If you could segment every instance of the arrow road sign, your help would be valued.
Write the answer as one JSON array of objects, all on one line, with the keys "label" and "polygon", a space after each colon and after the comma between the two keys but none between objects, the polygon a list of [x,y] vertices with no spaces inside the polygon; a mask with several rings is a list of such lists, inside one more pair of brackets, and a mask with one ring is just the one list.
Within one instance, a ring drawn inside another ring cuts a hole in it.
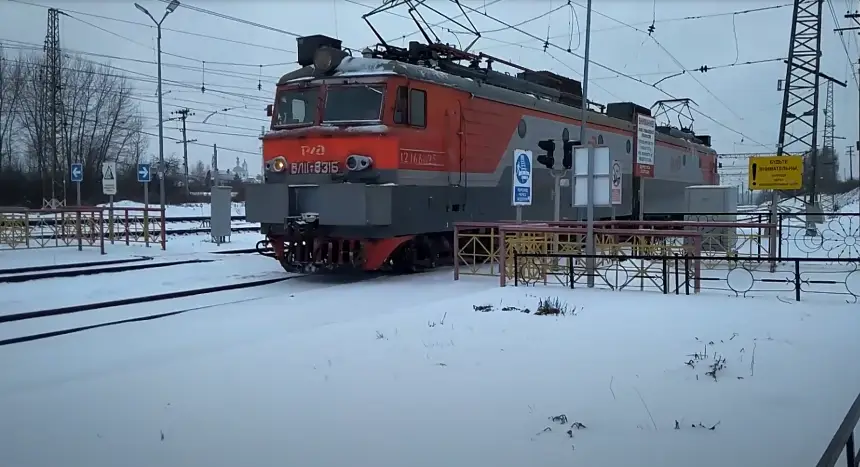
[{"label": "arrow road sign", "polygon": [[150,164],[142,163],[138,164],[137,177],[138,182],[143,183],[149,183],[151,180],[151,168]]},{"label": "arrow road sign", "polygon": [[81,163],[72,163],[71,166],[71,181],[77,183],[81,183],[83,180],[83,169]]}]

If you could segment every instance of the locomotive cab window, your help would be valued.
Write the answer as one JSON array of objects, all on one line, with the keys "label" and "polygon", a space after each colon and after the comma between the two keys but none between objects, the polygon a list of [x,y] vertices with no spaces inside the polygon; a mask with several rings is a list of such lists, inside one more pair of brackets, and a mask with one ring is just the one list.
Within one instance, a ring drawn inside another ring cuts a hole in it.
[{"label": "locomotive cab window", "polygon": [[312,88],[308,89],[292,89],[281,91],[278,95],[276,100],[275,113],[273,117],[273,126],[283,126],[309,124],[314,123],[316,119],[317,100],[319,93],[318,88]]},{"label": "locomotive cab window", "polygon": [[397,88],[397,92],[394,115],[394,123],[408,125],[418,127],[426,127],[426,91],[402,86]]},{"label": "locomotive cab window", "polygon": [[346,122],[379,121],[381,117],[384,87],[372,85],[334,85],[328,87],[323,122]]}]

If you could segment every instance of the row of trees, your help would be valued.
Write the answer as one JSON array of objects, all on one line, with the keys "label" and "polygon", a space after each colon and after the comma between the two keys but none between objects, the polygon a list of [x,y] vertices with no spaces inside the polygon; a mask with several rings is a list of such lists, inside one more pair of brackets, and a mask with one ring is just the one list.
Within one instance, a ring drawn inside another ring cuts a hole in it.
[{"label": "row of trees", "polygon": [[[57,93],[57,106],[50,106],[52,90],[47,86],[48,70],[42,53],[23,53],[13,56],[0,48],[0,206],[21,206],[40,208],[45,200],[66,198],[73,204],[76,191],[70,181],[69,168],[72,163],[79,162],[83,165],[84,181],[81,186],[82,198],[87,203],[103,202],[100,184],[102,164],[106,161],[117,162],[119,197],[137,198],[143,195],[136,181],[136,164],[149,160],[148,149],[149,136],[144,130],[144,118],[132,94],[133,88],[127,79],[110,67],[81,57],[64,55]],[[171,156],[166,162],[169,200],[180,201],[186,190],[181,184],[183,169],[181,160]]]}]

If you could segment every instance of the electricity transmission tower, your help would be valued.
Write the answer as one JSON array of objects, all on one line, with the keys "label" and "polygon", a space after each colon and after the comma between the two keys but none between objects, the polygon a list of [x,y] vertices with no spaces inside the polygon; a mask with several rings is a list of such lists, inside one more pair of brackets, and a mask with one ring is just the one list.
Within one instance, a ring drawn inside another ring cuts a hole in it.
[{"label": "electricity transmission tower", "polygon": [[[44,163],[43,175],[43,207],[57,208],[66,205],[65,185],[65,177],[60,164],[59,153],[59,141],[61,136],[58,126],[63,116],[61,89],[61,57],[59,27],[59,10],[51,8],[48,12],[47,31],[44,44],[45,59],[43,76],[44,92],[44,106],[42,131],[44,135],[44,139],[42,159]],[[46,171],[50,171],[50,177],[44,177]],[[62,199],[58,199],[58,195],[62,195]],[[44,183],[50,183],[47,188]]]},{"label": "electricity transmission tower", "polygon": [[[818,159],[818,127],[820,78],[846,88],[845,83],[820,72],[822,9],[824,0],[795,0],[794,4],[788,58],[785,78],[782,83],[783,99],[777,150],[777,155],[803,155],[810,158],[811,173],[808,190],[807,209],[818,213],[816,190]],[[778,203],[779,193],[774,192],[773,203]]]},{"label": "electricity transmission tower", "polygon": [[834,113],[833,90],[833,82],[828,80],[826,87],[826,97],[824,111],[824,136],[823,147],[830,150],[832,155],[835,152],[835,130]]}]

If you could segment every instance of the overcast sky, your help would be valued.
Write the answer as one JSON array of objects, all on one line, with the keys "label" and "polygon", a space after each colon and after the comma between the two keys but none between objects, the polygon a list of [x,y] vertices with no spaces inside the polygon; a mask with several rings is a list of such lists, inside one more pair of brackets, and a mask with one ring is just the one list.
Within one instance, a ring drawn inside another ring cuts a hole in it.
[{"label": "overcast sky", "polygon": [[[590,100],[600,102],[633,101],[649,108],[658,99],[687,96],[696,102],[694,131],[712,135],[714,148],[720,153],[772,152],[777,140],[782,92],[777,91],[777,81],[784,78],[785,66],[780,60],[745,66],[744,62],[786,58],[792,11],[787,1],[639,1],[594,0]],[[294,69],[296,44],[294,35],[326,34],[341,38],[346,46],[359,48],[377,41],[360,16],[382,0],[254,1],[189,0],[164,21],[163,43],[164,113],[187,106],[196,114],[188,119],[189,136],[198,142],[189,146],[189,159],[210,162],[213,144],[218,144],[220,168],[234,167],[236,158],[247,161],[252,173],[260,169],[260,128],[268,123],[264,105],[273,100],[274,84],[280,75]],[[44,39],[48,5],[69,14],[61,18],[61,47],[123,70],[129,76],[144,115],[148,132],[157,133],[155,30],[149,18],[135,8],[132,1],[77,2],[65,0],[33,0],[34,6],[7,0],[0,0],[0,41],[9,48],[29,44],[40,49]],[[468,17],[483,34],[475,48],[534,69],[546,69],[581,80],[583,61],[561,49],[584,53],[585,0],[577,0],[568,8],[563,0],[478,0],[465,3],[475,9]],[[822,72],[849,83],[847,88],[835,87],[835,115],[837,151],[841,153],[858,138],[858,91],[847,59],[858,60],[857,37],[844,36],[848,54],[833,27],[850,25],[841,16],[856,7],[852,0],[832,0],[832,7],[842,24],[836,25],[828,3],[824,8]],[[420,38],[404,7],[371,18],[382,36],[398,46]],[[454,44],[471,40],[459,27],[447,21],[434,29],[442,40]],[[602,69],[597,62],[651,84],[683,69],[716,68],[706,73],[695,72],[667,79],[658,85],[663,91]],[[555,9],[553,13],[518,26],[520,30],[555,44],[543,52],[542,42],[485,17],[483,13],[514,25]],[[460,12],[454,3],[438,0],[429,4],[453,16]],[[166,4],[155,0],[139,0],[158,19]],[[176,121],[165,123],[165,137],[181,138]],[[247,20],[251,25],[196,11],[195,7]],[[181,145],[166,138],[164,154],[181,154]],[[784,6],[760,12],[734,14],[730,12],[780,5]],[[424,8],[426,20],[437,24],[444,19]],[[152,138],[149,151],[157,155],[157,138]],[[651,39],[646,32],[653,19],[655,28]],[[848,157],[842,157],[843,172],[848,170]],[[819,121],[819,135],[823,134],[823,115]],[[823,85],[820,99],[823,110],[825,95]],[[677,20],[692,15],[706,18]],[[855,159],[854,174],[860,173]]]}]

